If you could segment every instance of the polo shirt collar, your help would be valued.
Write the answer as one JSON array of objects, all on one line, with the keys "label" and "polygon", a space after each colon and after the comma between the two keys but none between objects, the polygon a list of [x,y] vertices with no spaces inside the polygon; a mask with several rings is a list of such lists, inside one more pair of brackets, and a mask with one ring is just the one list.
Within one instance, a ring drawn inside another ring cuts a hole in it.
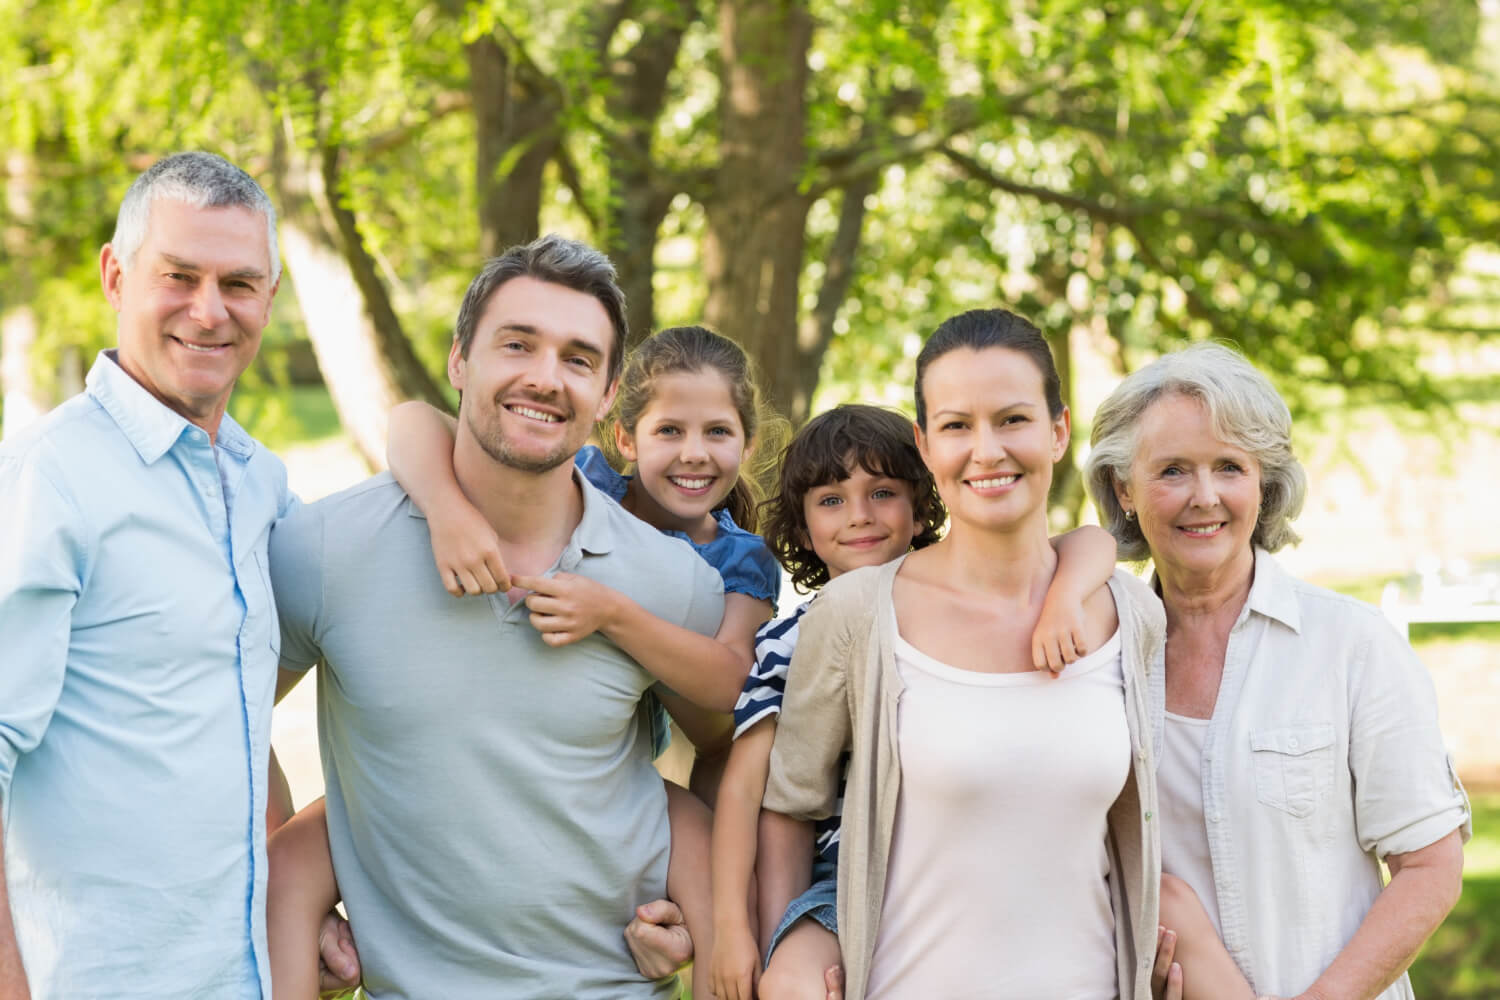
[{"label": "polo shirt collar", "polygon": [[580,486],[583,503],[583,510],[580,522],[574,533],[574,541],[582,552],[592,555],[602,555],[612,551],[614,544],[614,533],[611,529],[611,507],[619,507],[615,502],[591,483],[575,465],[573,471],[574,482]]},{"label": "polo shirt collar", "polygon": [[[565,553],[572,550],[593,555],[601,555],[612,551],[614,544],[614,534],[611,523],[611,506],[618,508],[614,501],[592,484],[575,465],[572,471],[573,482],[579,487],[582,500],[582,515],[565,549]],[[409,517],[426,520],[426,515],[410,498],[408,493],[407,505]]]},{"label": "polo shirt collar", "polygon": [[1282,623],[1294,632],[1301,633],[1301,611],[1294,585],[1295,581],[1266,550],[1256,547],[1255,553],[1254,577],[1247,602],[1248,608],[1252,611]]}]

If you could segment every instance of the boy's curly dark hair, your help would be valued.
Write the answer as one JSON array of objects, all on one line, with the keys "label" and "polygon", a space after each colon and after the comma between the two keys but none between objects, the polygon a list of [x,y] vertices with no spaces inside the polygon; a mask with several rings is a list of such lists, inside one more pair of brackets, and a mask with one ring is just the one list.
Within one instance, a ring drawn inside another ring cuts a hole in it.
[{"label": "boy's curly dark hair", "polygon": [[912,548],[921,548],[938,540],[946,514],[932,478],[915,445],[912,422],[898,412],[871,405],[844,404],[818,415],[797,433],[783,456],[777,493],[761,505],[762,537],[800,591],[815,589],[829,580],[828,568],[809,545],[803,505],[807,493],[816,487],[848,479],[857,466],[873,474],[911,483],[917,532],[912,541]]}]

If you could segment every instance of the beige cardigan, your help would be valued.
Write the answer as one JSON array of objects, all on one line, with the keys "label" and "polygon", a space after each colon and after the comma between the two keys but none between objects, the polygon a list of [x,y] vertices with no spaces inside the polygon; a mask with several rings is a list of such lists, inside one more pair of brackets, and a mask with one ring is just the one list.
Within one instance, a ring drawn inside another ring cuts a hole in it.
[{"label": "beige cardigan", "polygon": [[[830,583],[810,607],[801,624],[774,743],[764,804],[769,809],[809,820],[829,817],[837,799],[839,753],[851,750],[840,837],[837,910],[848,1000],[863,1000],[876,942],[901,778],[897,736],[897,707],[903,688],[894,660],[895,615],[891,597],[893,580],[903,559],[882,566],[856,570]],[[1111,898],[1115,914],[1119,996],[1124,1000],[1150,1000],[1150,975],[1155,951],[1160,873],[1160,840],[1155,813],[1155,768],[1145,690],[1152,656],[1165,635],[1165,616],[1159,601],[1141,581],[1118,569],[1109,582],[1120,620],[1127,719],[1135,759],[1123,791],[1108,813]]]}]

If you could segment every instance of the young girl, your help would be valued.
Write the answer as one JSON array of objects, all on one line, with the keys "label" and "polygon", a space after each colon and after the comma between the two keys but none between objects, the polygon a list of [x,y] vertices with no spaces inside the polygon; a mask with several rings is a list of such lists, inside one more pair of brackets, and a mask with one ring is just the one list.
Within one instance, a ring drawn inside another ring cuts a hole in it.
[{"label": "young girl", "polygon": [[[760,809],[781,695],[801,619],[811,600],[791,614],[762,628],[756,640],[756,664],[735,709],[735,740],[719,797],[713,836],[713,886],[715,929],[712,983],[722,1000],[751,1000],[758,977],[761,1000],[793,996],[822,998],[831,985],[828,975],[840,962],[834,901],[839,832],[838,812],[817,824],[815,852],[809,827]],[[768,501],[767,540],[798,587],[810,590],[859,567],[876,566],[937,541],[945,510],[913,440],[911,423],[898,414],[872,406],[844,405],[820,415],[800,431],[783,456],[779,494]],[[1057,670],[1087,651],[1080,608],[1113,570],[1115,545],[1101,528],[1084,528],[1058,541],[1060,568],[1033,636],[1033,664]],[[756,884],[756,914],[747,907],[753,866]],[[759,976],[760,955],[770,953],[764,976]]]},{"label": "young girl", "polygon": [[[550,645],[565,645],[600,631],[666,684],[659,685],[649,715],[658,754],[667,740],[666,705],[700,751],[715,751],[728,741],[727,719],[750,666],[755,629],[772,614],[781,579],[774,560],[754,530],[758,495],[741,468],[764,421],[746,355],[737,344],[700,326],[664,330],[641,343],[626,361],[616,402],[615,443],[636,472],[629,478],[614,471],[597,448],[585,447],[576,458],[580,472],[629,511],[655,527],[689,542],[724,578],[725,608],[720,630],[712,639],[659,620],[619,593],[580,576],[510,577],[501,562],[494,532],[459,490],[451,467],[452,419],[423,404],[404,404],[391,414],[389,457],[392,472],[429,519],[435,561],[446,587],[455,594],[524,590],[533,625]],[[321,813],[312,812],[289,824],[273,848],[273,891],[268,894],[273,978],[278,996],[309,997],[316,994],[316,958],[305,942],[315,941],[319,921],[337,899]],[[683,911],[699,962],[706,966],[712,947],[711,903],[708,892],[709,814],[702,801],[667,782],[672,845],[667,892]],[[717,782],[695,767],[693,785],[710,802]]]},{"label": "young girl", "polygon": [[[842,809],[837,910],[848,996],[879,1000],[916,996],[974,996],[1011,1000],[1056,996],[1149,1000],[1152,956],[1156,950],[1159,862],[1145,669],[1165,627],[1160,606],[1141,582],[1118,572],[1080,605],[1086,654],[1055,676],[1036,676],[1033,637],[1059,573],[1059,559],[1047,538],[1047,499],[1053,465],[1067,448],[1069,421],[1047,342],[1031,324],[1003,310],[981,310],[951,318],[929,338],[917,361],[918,447],[949,513],[949,532],[941,541],[878,568],[846,574],[826,587],[802,622],[771,758],[764,807],[809,820]],[[842,806],[836,794],[844,751],[850,754]]]}]

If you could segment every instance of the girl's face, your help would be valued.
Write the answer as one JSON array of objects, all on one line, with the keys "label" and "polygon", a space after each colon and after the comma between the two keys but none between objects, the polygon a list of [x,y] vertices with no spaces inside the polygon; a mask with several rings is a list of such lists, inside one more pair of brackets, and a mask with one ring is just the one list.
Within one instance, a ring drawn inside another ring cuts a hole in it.
[{"label": "girl's face", "polygon": [[682,531],[701,543],[712,539],[716,531],[712,511],[724,501],[735,485],[748,443],[726,378],[717,371],[669,373],[656,379],[654,396],[639,417],[633,434],[616,425],[617,444],[624,458],[635,463],[638,494],[633,493],[632,512],[659,529]]},{"label": "girl's face", "polygon": [[965,522],[982,529],[1004,530],[1045,511],[1053,464],[1064,454],[1069,438],[1069,418],[1066,408],[1056,420],[1049,414],[1041,372],[1027,355],[1007,348],[993,347],[982,350],[959,348],[940,357],[928,366],[924,374],[927,430],[917,429],[918,446],[954,523]]},{"label": "girl's face", "polygon": [[855,463],[848,479],[814,487],[804,495],[802,505],[809,546],[828,569],[830,578],[860,567],[883,564],[906,552],[919,528],[916,522],[912,484],[906,480],[877,475]]}]

